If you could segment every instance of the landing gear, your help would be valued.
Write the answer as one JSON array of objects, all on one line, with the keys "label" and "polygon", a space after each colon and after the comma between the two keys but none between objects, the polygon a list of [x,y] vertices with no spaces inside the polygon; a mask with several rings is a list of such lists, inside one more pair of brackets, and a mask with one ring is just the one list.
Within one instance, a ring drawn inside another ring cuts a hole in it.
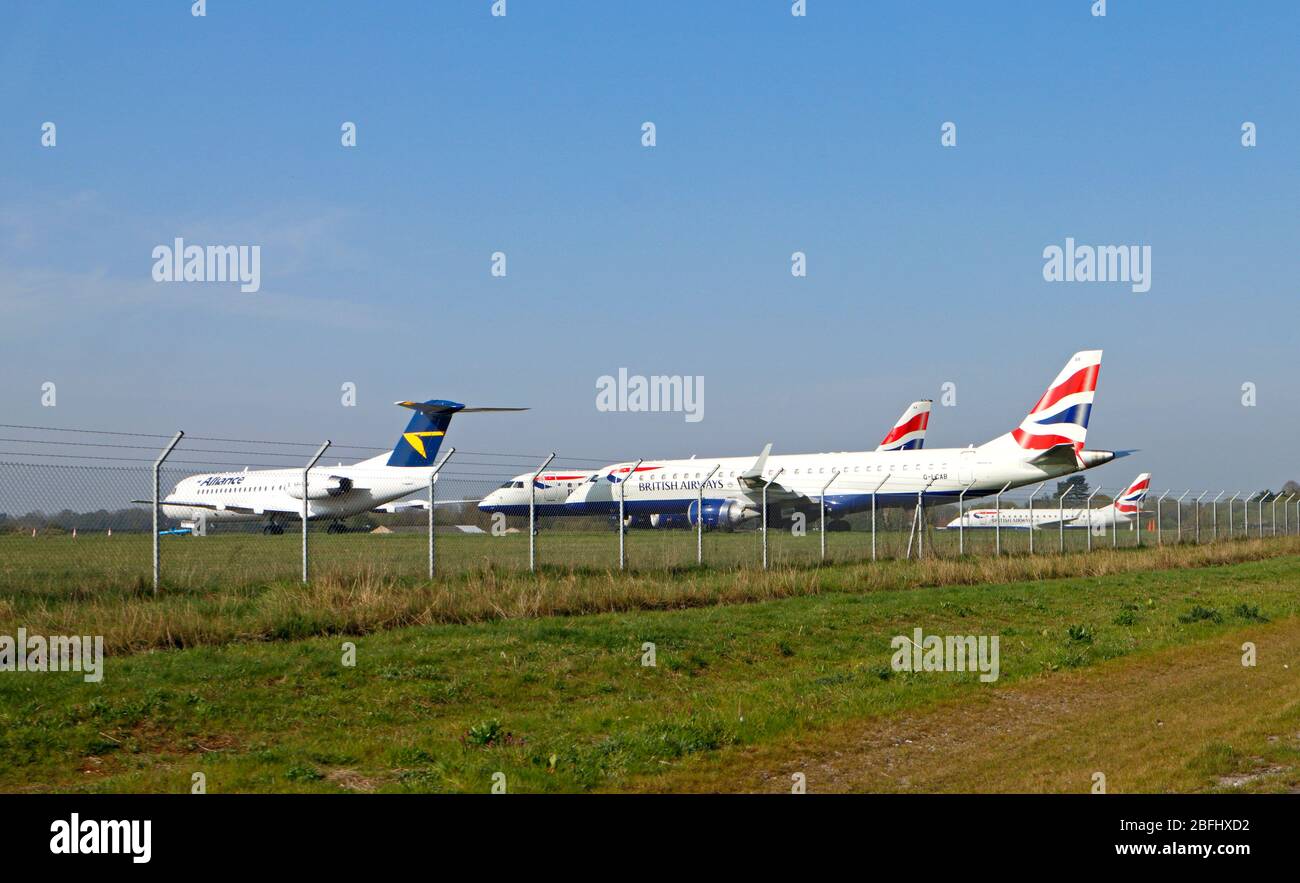
[{"label": "landing gear", "polygon": [[273,521],[265,525],[263,529],[263,534],[274,535],[280,535],[284,533],[284,527]]},{"label": "landing gear", "polygon": [[327,528],[327,533],[345,533],[349,529],[340,521],[332,521]]}]

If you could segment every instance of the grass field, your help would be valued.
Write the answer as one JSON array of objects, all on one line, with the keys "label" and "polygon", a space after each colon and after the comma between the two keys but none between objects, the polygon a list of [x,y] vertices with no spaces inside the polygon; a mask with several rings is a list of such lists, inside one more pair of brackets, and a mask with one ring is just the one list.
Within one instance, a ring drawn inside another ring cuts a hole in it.
[{"label": "grass field", "polygon": [[[0,534],[0,591],[118,588],[151,585],[151,545],[148,533],[82,533],[75,538],[68,534]],[[280,536],[224,528],[204,538],[171,536],[161,539],[163,581],[171,588],[235,587],[301,576],[301,536],[291,530]],[[420,578],[427,575],[427,535],[421,532],[387,534],[332,534],[313,528],[310,538],[312,569],[318,576]],[[452,576],[470,572],[527,570],[528,540],[525,532],[500,537],[439,532],[435,542],[440,573]],[[618,540],[616,531],[542,530],[537,539],[538,560],[544,567],[586,570],[618,566]],[[696,532],[684,530],[629,530],[626,539],[628,563],[632,569],[664,571],[696,565]],[[751,531],[705,533],[703,558],[714,568],[759,567],[762,560],[761,534]],[[769,531],[769,554],[772,565],[817,563],[820,558],[820,534],[813,529],[798,537],[786,530]],[[827,534],[827,559],[831,562],[865,561],[872,557],[870,530]],[[960,541],[956,531],[929,531],[925,541],[927,556],[956,558]],[[909,537],[906,531],[880,529],[876,536],[877,553],[881,558],[905,557]],[[973,555],[994,555],[996,539],[992,530],[966,531],[966,553]],[[1000,538],[1003,551],[1009,554],[1028,553],[1030,532],[1006,529]],[[1137,532],[1121,531],[1115,536],[1093,537],[1095,550],[1136,547]],[[1033,538],[1038,553],[1057,553],[1061,537],[1054,531],[1036,531]],[[1087,531],[1071,530],[1064,533],[1066,551],[1081,552],[1087,548]],[[1155,534],[1145,533],[1143,544],[1156,545]]]},{"label": "grass field", "polygon": [[[979,560],[650,575],[552,573],[466,580],[406,599],[357,601],[356,593],[415,588],[402,582],[309,586],[295,609],[286,586],[173,594],[159,601],[124,591],[96,604],[90,593],[5,595],[4,628],[76,623],[86,611],[117,631],[102,683],[87,684],[74,674],[0,674],[0,790],[187,791],[194,772],[204,772],[209,791],[487,791],[499,771],[511,791],[788,789],[790,772],[806,772],[810,790],[1088,790],[1092,771],[1108,771],[1108,790],[1295,790],[1300,782],[1300,557],[1294,539],[1179,548]],[[1001,679],[984,685],[971,673],[898,673],[890,668],[890,638],[919,626],[928,634],[1000,635]],[[205,613],[212,631],[172,642],[139,625],[176,620],[182,632]],[[1259,665],[1241,666],[1242,642],[1256,642]],[[644,643],[655,643],[656,666],[642,665]],[[355,666],[342,665],[345,641],[356,645]]]}]

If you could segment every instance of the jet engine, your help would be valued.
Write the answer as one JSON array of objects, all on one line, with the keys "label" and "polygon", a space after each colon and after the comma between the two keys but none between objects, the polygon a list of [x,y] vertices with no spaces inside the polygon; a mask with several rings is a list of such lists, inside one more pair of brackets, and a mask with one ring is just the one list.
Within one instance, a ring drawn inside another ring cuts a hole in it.
[{"label": "jet engine", "polygon": [[677,513],[654,513],[649,516],[649,520],[651,528],[685,528],[694,526],[694,523],[688,515]]},{"label": "jet engine", "polygon": [[[734,527],[746,521],[759,517],[759,512],[739,501],[713,500],[705,500],[702,509],[702,523],[707,528],[725,528]],[[700,507],[697,502],[692,502],[688,509],[687,517],[691,526],[696,526],[700,521]]]},{"label": "jet engine", "polygon": [[[350,491],[353,485],[352,479],[338,476],[313,477],[308,481],[306,499],[315,500],[337,497]],[[298,500],[304,498],[303,482],[299,480],[291,483],[286,487],[286,493]]]}]

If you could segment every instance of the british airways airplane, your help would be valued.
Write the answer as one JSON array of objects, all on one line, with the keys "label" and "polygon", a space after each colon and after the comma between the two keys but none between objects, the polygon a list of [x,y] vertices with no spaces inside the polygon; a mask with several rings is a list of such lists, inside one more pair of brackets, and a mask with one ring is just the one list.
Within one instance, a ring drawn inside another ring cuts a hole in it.
[{"label": "british airways airplane", "polygon": [[[329,531],[342,530],[341,520],[368,511],[394,512],[409,508],[428,508],[427,500],[393,502],[427,487],[436,456],[454,413],[520,411],[524,408],[470,408],[452,401],[432,400],[424,402],[401,401],[394,404],[416,411],[391,452],[347,466],[319,467],[310,470],[305,494],[302,468],[199,474],[182,479],[161,503],[162,513],[192,529],[203,522],[266,521],[264,533],[283,533],[284,520],[301,518],[306,495],[308,520],[330,520]],[[475,501],[436,501],[441,505]]]},{"label": "british airways airplane", "polygon": [[[583,483],[602,473],[601,470],[568,470],[557,472],[548,472],[536,477],[533,503],[537,515],[577,515],[592,514],[581,507],[569,507],[566,502],[570,494]],[[879,452],[889,451],[916,450],[923,448],[933,400],[922,400],[911,403],[875,450]],[[529,484],[533,477],[533,472],[516,476],[488,494],[477,506],[483,512],[522,516],[527,516],[530,502]],[[651,514],[651,527],[677,526],[673,515]]]},{"label": "british airways airplane", "polygon": [[1138,504],[1146,497],[1150,484],[1150,473],[1141,473],[1111,504],[1090,511],[1086,508],[1071,508],[1061,509],[1036,507],[1030,512],[1028,508],[1006,509],[973,509],[947,523],[945,529],[990,529],[1000,527],[1004,529],[1028,529],[1059,528],[1104,530],[1113,526],[1131,523],[1138,510]]},{"label": "british airways airplane", "polygon": [[[828,516],[836,517],[878,506],[913,506],[920,496],[933,502],[952,502],[964,491],[972,499],[1098,466],[1116,458],[1116,452],[1083,449],[1103,352],[1091,349],[1073,355],[1017,428],[977,447],[945,449],[772,455],[770,443],[757,458],[692,459],[613,464],[598,473],[571,493],[567,504],[587,513],[618,513],[620,492],[624,493],[625,514],[678,513],[709,527],[732,527],[760,517],[763,487],[767,486],[770,520],[778,520],[783,509],[816,513],[823,498]],[[697,501],[703,483],[702,513]],[[717,472],[705,479],[716,464]]]}]

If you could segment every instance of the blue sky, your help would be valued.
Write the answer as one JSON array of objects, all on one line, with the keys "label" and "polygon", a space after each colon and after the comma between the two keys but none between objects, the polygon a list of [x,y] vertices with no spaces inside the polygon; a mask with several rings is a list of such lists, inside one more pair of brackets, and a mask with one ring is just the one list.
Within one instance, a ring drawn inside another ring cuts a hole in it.
[{"label": "blue sky", "polygon": [[[1106,18],[1091,17],[1090,2],[868,3],[809,0],[806,18],[791,17],[788,2],[607,3],[509,0],[506,18],[491,17],[489,0],[377,5],[209,0],[206,18],[191,17],[189,2],[7,4],[0,15],[0,414],[4,423],[388,444],[406,420],[392,400],[443,397],[480,405],[531,405],[527,415],[459,419],[450,442],[468,449],[612,458],[706,454],[871,448],[907,402],[956,383],[957,407],[935,409],[930,445],[979,443],[1016,425],[1067,357],[1080,348],[1107,350],[1088,443],[1142,453],[1094,474],[1098,483],[1125,483],[1137,467],[1155,472],[1155,486],[1275,487],[1296,477],[1297,205],[1300,201],[1300,8],[1291,3],[1109,3]],[[261,245],[262,289],[153,283],[151,249],[180,236],[193,243]],[[1082,243],[1151,245],[1153,286],[1045,283],[1041,250],[1070,236]],[[595,380],[622,367],[639,374],[703,375],[706,418],[596,411]],[[808,277],[791,277],[790,254],[807,252]],[[42,382],[58,383],[58,407],[41,407]],[[507,253],[508,277],[490,276],[490,254]],[[358,124],[358,147],[340,146],[342,122]],[[357,383],[358,407],[340,406],[341,383]],[[1258,147],[1240,146],[1242,122],[1258,125]],[[944,121],[957,123],[958,147],[939,145]],[[57,147],[40,146],[42,122],[57,123]],[[658,146],[641,147],[641,123],[656,123]],[[1258,406],[1242,407],[1242,383],[1257,384]]]}]

